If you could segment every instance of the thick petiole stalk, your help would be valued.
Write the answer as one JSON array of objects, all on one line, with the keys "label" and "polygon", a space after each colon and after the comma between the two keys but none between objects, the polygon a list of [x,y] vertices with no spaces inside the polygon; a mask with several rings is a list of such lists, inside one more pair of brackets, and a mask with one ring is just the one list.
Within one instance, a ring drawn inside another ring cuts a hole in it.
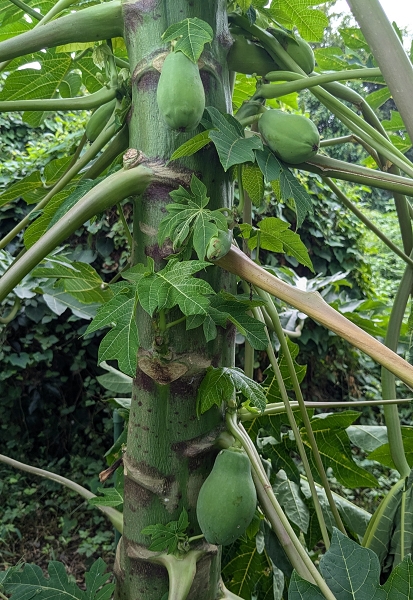
[{"label": "thick petiole stalk", "polygon": [[112,88],[104,88],[94,93],[88,95],[71,98],[41,99],[31,99],[4,101],[0,101],[0,112],[13,111],[39,111],[78,110],[89,110],[100,106],[108,102],[116,97],[116,89]]},{"label": "thick petiole stalk", "polygon": [[42,200],[0,241],[0,249],[5,248],[14,238],[22,230],[30,223],[32,215],[46,206],[53,196],[63,189],[79,172],[79,171],[89,163],[112,138],[115,132],[115,125],[111,124],[105,129],[104,129],[98,137],[78,160],[61,178]]},{"label": "thick petiole stalk", "polygon": [[309,557],[296,535],[276,498],[261,462],[260,458],[254,445],[242,425],[238,424],[234,413],[227,413],[226,421],[228,430],[241,444],[249,457],[253,468],[253,475],[261,505],[274,529],[292,565],[303,578],[316,583],[327,600],[337,600]]},{"label": "thick petiole stalk", "polygon": [[[89,500],[97,496],[82,486],[76,483],[71,480],[57,474],[25,464],[0,454],[0,461],[13,467],[27,472],[31,474],[45,478],[56,482],[75,492],[87,500]],[[123,516],[119,511],[111,507],[99,505],[95,507],[108,517],[114,527],[121,533],[123,528]]]},{"label": "thick petiole stalk", "polygon": [[407,264],[413,268],[413,259],[409,256],[408,256],[395,244],[377,227],[365,216],[329,178],[323,178],[323,179],[334,193],[347,208],[352,211],[363,224],[369,229],[385,244]]},{"label": "thick petiole stalk", "polygon": [[121,170],[110,176],[93,188],[52,227],[15,263],[9,269],[0,279],[0,301],[4,299],[25,276],[54,249],[72,234],[85,222],[95,215],[105,210],[129,196],[141,194],[152,180],[152,170],[142,166],[138,166],[127,171]]},{"label": "thick petiole stalk", "polygon": [[[337,509],[330,489],[329,484],[317,445],[305,404],[286,337],[283,332],[279,316],[271,297],[268,293],[256,287],[257,292],[266,302],[266,307],[269,315],[273,322],[275,333],[278,338],[282,352],[287,364],[295,395],[300,408],[300,412],[309,441],[314,460],[328,500],[330,508],[338,528],[347,536],[347,533]],[[307,475],[307,476],[316,509],[319,502],[313,479]]]},{"label": "thick petiole stalk", "polygon": [[22,55],[39,51],[43,49],[76,42],[91,42],[105,40],[109,38],[123,36],[123,26],[121,6],[120,0],[112,0],[108,2],[95,5],[59,18],[44,25],[39,23],[33,29],[6,40],[0,43],[0,61],[9,61]]}]

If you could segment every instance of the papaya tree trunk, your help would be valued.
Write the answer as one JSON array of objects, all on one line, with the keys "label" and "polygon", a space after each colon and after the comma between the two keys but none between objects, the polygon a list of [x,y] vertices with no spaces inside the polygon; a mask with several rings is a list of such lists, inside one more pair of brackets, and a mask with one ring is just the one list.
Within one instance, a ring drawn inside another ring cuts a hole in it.
[{"label": "papaya tree trunk", "polygon": [[[126,451],[124,457],[125,476],[124,533],[118,548],[115,570],[117,581],[115,597],[119,600],[161,600],[168,590],[168,575],[165,567],[148,560],[149,538],[140,532],[144,527],[178,520],[183,507],[188,512],[190,537],[200,534],[195,508],[199,489],[211,469],[217,450],[213,443],[224,426],[222,411],[212,409],[198,418],[196,412],[197,389],[208,365],[219,366],[233,364],[235,331],[231,328],[221,329],[213,342],[206,343],[201,328],[187,331],[178,309],[171,310],[171,314],[150,316],[140,307],[136,315],[140,341],[137,375],[134,380]],[[165,205],[172,201],[169,193],[181,185],[187,187],[193,172],[207,186],[211,210],[232,205],[232,187],[229,178],[220,165],[214,150],[208,147],[192,157],[167,163],[175,149],[197,132],[183,133],[169,129],[162,119],[157,106],[156,94],[162,60],[171,47],[162,41],[161,36],[168,27],[187,18],[201,18],[214,29],[214,41],[205,48],[199,64],[206,97],[206,104],[225,112],[231,111],[231,92],[225,58],[230,39],[226,21],[226,3],[222,0],[179,0],[169,1],[128,0],[123,3],[124,35],[128,51],[132,81],[132,108],[130,116],[130,155],[139,156],[139,160],[156,169],[159,176],[143,195],[134,200],[133,264],[146,263],[149,256],[154,261],[156,270],[166,267],[165,259],[172,251],[169,243],[159,246],[157,238],[159,223],[165,215]],[[220,555],[218,549],[203,543],[205,552],[196,565],[196,574],[188,599],[207,600],[216,598],[220,573]],[[210,267],[204,275],[215,290],[234,291],[234,278],[217,267]],[[178,324],[168,327],[175,320]]]}]

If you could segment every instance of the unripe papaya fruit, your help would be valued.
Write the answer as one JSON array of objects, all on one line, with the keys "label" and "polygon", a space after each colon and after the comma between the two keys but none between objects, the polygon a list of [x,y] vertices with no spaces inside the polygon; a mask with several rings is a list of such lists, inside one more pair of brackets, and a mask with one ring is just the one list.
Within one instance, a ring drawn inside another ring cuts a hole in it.
[{"label": "unripe papaya fruit", "polygon": [[197,503],[197,518],[202,532],[209,543],[220,545],[228,545],[244,534],[252,520],[256,509],[257,497],[251,474],[251,468],[249,458],[243,450],[233,448],[223,450],[218,454],[211,472],[201,487]]},{"label": "unripe papaya fruit", "polygon": [[232,239],[232,232],[230,231],[224,232],[226,231],[219,230],[216,237],[211,238],[207,247],[206,256],[208,260],[217,260],[222,257],[226,255],[229,251],[231,247]]},{"label": "unripe papaya fruit", "polygon": [[104,127],[108,124],[110,118],[115,108],[116,103],[116,99],[114,99],[97,108],[90,118],[87,124],[85,132],[87,139],[92,142],[96,140],[99,134],[103,131]]},{"label": "unripe papaya fruit", "polygon": [[315,59],[313,51],[309,44],[304,39],[297,35],[294,35],[294,39],[282,31],[274,29],[270,29],[271,34],[277,39],[289,55],[306,74],[310,74],[314,69],[315,65]]},{"label": "unripe papaya fruit", "polygon": [[259,46],[242,35],[231,34],[234,41],[227,55],[227,62],[229,70],[247,74],[256,74],[262,76],[273,70],[279,70],[278,66],[264,48]]},{"label": "unripe papaya fruit", "polygon": [[314,123],[309,119],[301,115],[287,113],[280,110],[268,109],[260,118],[258,122],[258,129],[266,143],[278,158],[285,162],[292,164],[298,164],[308,160],[317,154],[320,139],[318,130]]},{"label": "unripe papaya fruit", "polygon": [[194,63],[181,51],[169,53],[163,64],[157,90],[157,101],[160,112],[168,126],[172,129],[182,131],[191,131],[197,127],[202,117],[205,107],[205,94],[199,71],[198,65]]}]

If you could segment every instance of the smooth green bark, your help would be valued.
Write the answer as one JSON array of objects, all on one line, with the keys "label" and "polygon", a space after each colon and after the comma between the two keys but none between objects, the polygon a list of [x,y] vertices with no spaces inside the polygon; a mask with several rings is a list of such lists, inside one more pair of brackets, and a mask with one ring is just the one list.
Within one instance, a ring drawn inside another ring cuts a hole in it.
[{"label": "smooth green bark", "polygon": [[[129,425],[127,450],[124,458],[125,474],[124,531],[116,563],[117,586],[116,599],[159,600],[169,588],[166,568],[151,561],[146,550],[150,540],[140,532],[146,526],[178,519],[183,507],[188,511],[190,537],[199,534],[195,511],[198,492],[212,466],[217,450],[214,446],[215,438],[224,426],[222,412],[216,407],[197,419],[195,399],[198,387],[208,365],[232,365],[234,350],[234,332],[232,328],[220,329],[216,340],[207,345],[201,329],[186,331],[180,310],[174,309],[168,314],[150,316],[139,308],[137,314],[140,343],[137,374],[134,381]],[[188,159],[167,163],[174,150],[195,134],[173,131],[163,122],[157,106],[156,91],[160,74],[157,68],[171,44],[162,43],[161,36],[170,25],[183,19],[197,17],[209,23],[214,31],[214,42],[206,47],[200,60],[209,67],[201,70],[207,104],[226,112],[231,110],[229,80],[225,62],[228,38],[224,0],[164,1],[158,2],[128,1],[123,4],[124,29],[132,76],[132,105],[130,125],[130,147],[144,153],[143,164],[155,165],[161,176],[157,183],[148,187],[144,195],[135,199],[133,243],[133,264],[146,262],[148,256],[155,260],[156,270],[165,267],[165,259],[171,251],[170,244],[158,245],[157,234],[159,223],[165,215],[165,205],[172,201],[168,193],[182,185],[187,186],[193,172],[207,187],[211,208],[229,206],[232,201],[232,187],[213,150],[207,149]],[[193,600],[213,600],[217,597],[220,572],[220,553],[216,547],[196,541],[194,548],[207,550],[198,563],[195,578],[188,597]],[[233,277],[214,266],[204,275],[217,292],[223,288],[234,291]],[[168,328],[168,323],[178,321],[177,325]]]}]

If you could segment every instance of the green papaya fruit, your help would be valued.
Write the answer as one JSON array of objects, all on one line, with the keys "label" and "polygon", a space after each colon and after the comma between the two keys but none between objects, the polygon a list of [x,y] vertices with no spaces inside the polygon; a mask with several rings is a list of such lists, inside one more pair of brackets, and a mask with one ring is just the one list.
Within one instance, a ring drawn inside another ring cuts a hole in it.
[{"label": "green papaya fruit", "polygon": [[280,69],[263,47],[259,46],[242,35],[231,34],[234,41],[227,55],[227,62],[229,70],[247,74],[256,74],[262,76],[271,71]]},{"label": "green papaya fruit", "polygon": [[87,139],[92,142],[96,140],[99,134],[103,131],[104,127],[108,124],[110,118],[115,108],[116,103],[116,99],[114,99],[104,104],[96,109],[91,116],[87,124],[85,132]]},{"label": "green papaya fruit", "polygon": [[202,117],[205,107],[205,96],[204,89],[200,75],[198,65],[194,63],[186,56],[181,51],[169,53],[163,64],[157,90],[157,101],[160,112],[167,125],[172,129],[182,131],[191,131],[197,127]]},{"label": "green papaya fruit", "polygon": [[287,163],[294,164],[298,164],[307,161],[317,154],[320,140],[319,133],[314,123],[309,119],[303,116],[284,112],[280,110],[268,109],[260,118],[258,122],[258,129],[266,143],[278,158]]},{"label": "green papaya fruit", "polygon": [[209,543],[220,545],[229,545],[245,533],[254,516],[257,502],[257,496],[251,474],[251,467],[249,459],[244,451],[236,448],[224,449],[218,454],[211,472],[201,487],[197,502],[197,518],[202,532]]},{"label": "green papaya fruit", "polygon": [[231,247],[232,239],[232,232],[219,230],[217,236],[210,239],[209,243],[207,247],[206,255],[207,259],[212,261],[221,258],[226,255],[229,251]]},{"label": "green papaya fruit", "polygon": [[280,30],[276,29],[269,29],[270,33],[277,39],[289,55],[307,75],[309,74],[314,70],[315,62],[314,52],[310,46],[304,39],[297,35],[291,36]]}]

